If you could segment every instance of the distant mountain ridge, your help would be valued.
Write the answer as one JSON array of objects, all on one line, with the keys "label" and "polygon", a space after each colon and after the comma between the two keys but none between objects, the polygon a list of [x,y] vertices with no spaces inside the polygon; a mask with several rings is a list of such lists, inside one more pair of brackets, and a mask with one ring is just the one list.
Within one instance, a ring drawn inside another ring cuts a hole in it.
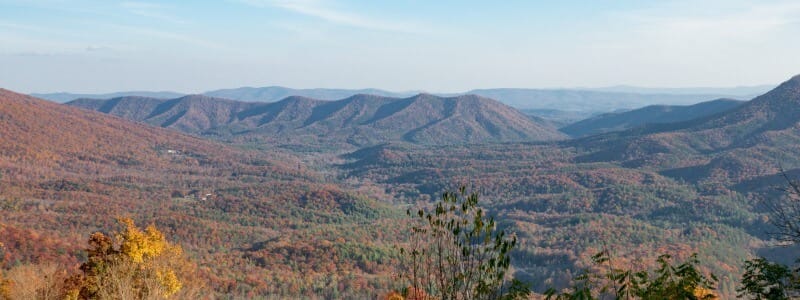
[{"label": "distant mountain ridge", "polygon": [[[630,87],[629,91],[624,90],[583,89],[579,88],[569,89],[519,89],[513,88],[475,89],[460,93],[432,93],[436,95],[446,97],[472,94],[495,99],[507,105],[520,109],[553,109],[573,111],[608,112],[620,109],[634,109],[649,105],[662,104],[678,104],[687,105],[719,98],[749,98],[754,95],[753,91],[767,89],[762,87],[750,89],[721,88],[691,89],[655,89]],[[294,89],[276,86],[258,88],[248,87],[210,91],[202,94],[210,96],[242,101],[273,102],[278,101],[290,96],[300,96],[323,100],[333,100],[346,98],[358,94],[369,94],[390,97],[409,97],[420,92],[393,92],[377,89]]]},{"label": "distant mountain ridge", "polygon": [[712,94],[679,94],[657,93],[648,94],[642,93],[618,92],[572,89],[524,89],[505,88],[501,89],[489,89],[473,90],[468,93],[495,99],[515,108],[529,110],[554,109],[563,111],[594,112],[609,112],[621,109],[635,109],[650,105],[689,105],[720,98],[736,98],[738,95]]},{"label": "distant mountain ridge", "polygon": [[64,92],[58,93],[32,93],[31,96],[59,103],[63,103],[82,98],[104,99],[108,99],[129,96],[133,96],[168,99],[184,96],[186,94],[168,91],[127,91],[123,92],[119,92],[99,94],[91,94],[87,93],[83,94],[69,93]]},{"label": "distant mountain ridge", "polygon": [[576,88],[578,89],[594,91],[630,93],[649,94],[673,94],[677,95],[696,94],[726,95],[743,97],[748,98],[752,98],[767,92],[775,87],[775,85],[761,85],[747,86],[725,87],[701,87],[679,88],[655,88],[621,85],[615,86],[596,88]]},{"label": "distant mountain ridge", "polygon": [[[409,97],[419,93],[419,91],[395,92],[372,88],[362,89],[341,89],[319,88],[297,89],[279,86],[270,86],[266,87],[244,87],[213,90],[201,93],[207,96],[249,102],[276,102],[291,96],[299,96],[323,100],[337,100],[360,94],[369,94],[390,97]],[[121,92],[96,94],[82,93],[68,93],[64,92],[54,93],[33,93],[32,96],[60,103],[64,103],[79,99],[109,99],[129,96],[168,99],[178,98],[189,94],[166,91],[125,91]]]},{"label": "distant mountain ridge", "polygon": [[559,129],[572,137],[579,137],[616,131],[620,131],[648,124],[667,123],[681,122],[712,115],[732,109],[746,102],[732,99],[719,99],[686,106],[653,105],[629,111],[617,113],[607,113],[574,123]]},{"label": "distant mountain ridge", "polygon": [[[766,86],[730,88],[645,88],[621,86],[605,88],[589,88],[537,89],[513,88],[476,89],[465,92],[451,93],[433,93],[438,96],[449,97],[470,94],[478,95],[494,99],[518,109],[535,110],[551,110],[572,111],[584,115],[610,112],[622,109],[635,109],[650,105],[688,105],[719,98],[749,99],[760,92],[766,90]],[[337,100],[360,94],[370,94],[389,97],[404,98],[420,93],[419,91],[396,92],[377,89],[330,89],[322,88],[296,89],[278,86],[268,86],[266,87],[245,87],[207,91],[201,94],[209,96],[249,102],[276,102],[291,96],[299,96],[323,100]],[[73,94],[67,93],[33,94],[34,96],[62,103],[81,98],[107,99],[128,96],[136,96],[169,99],[181,97],[186,94],[170,92],[138,92],[134,91],[105,94]],[[559,122],[569,122],[575,120],[569,118],[553,120]]]},{"label": "distant mountain ridge", "polygon": [[312,98],[322,100],[337,100],[346,98],[360,94],[368,94],[389,97],[409,97],[419,93],[418,91],[406,92],[393,92],[377,89],[331,89],[323,88],[301,89],[296,89],[278,86],[270,86],[268,87],[246,87],[208,91],[202,94],[209,96],[249,102],[276,102],[291,96],[298,96]]},{"label": "distant mountain ridge", "polygon": [[103,112],[161,127],[173,128],[184,132],[230,140],[287,144],[347,144],[359,146],[371,145],[392,141],[401,141],[423,144],[452,144],[527,141],[544,141],[561,139],[565,136],[543,120],[529,117],[514,109],[494,100],[474,95],[451,97],[440,97],[428,94],[421,94],[407,98],[394,98],[371,95],[357,95],[340,100],[328,101],[296,96],[289,97],[275,103],[244,102],[198,95],[192,95],[169,100],[137,97],[124,97],[105,100],[79,99],[66,104]]}]

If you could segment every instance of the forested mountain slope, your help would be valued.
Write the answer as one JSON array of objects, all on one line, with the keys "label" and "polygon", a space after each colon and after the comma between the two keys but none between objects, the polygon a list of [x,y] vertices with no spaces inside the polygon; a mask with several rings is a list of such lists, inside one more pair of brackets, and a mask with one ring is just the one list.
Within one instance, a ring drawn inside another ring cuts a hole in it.
[{"label": "forested mountain slope", "polygon": [[[369,298],[375,290],[362,290],[359,286],[387,286],[376,274],[389,274],[391,266],[377,266],[376,260],[385,259],[391,246],[374,236],[387,232],[396,215],[392,209],[371,199],[378,198],[374,192],[348,190],[325,182],[320,174],[310,170],[294,155],[274,150],[261,152],[244,150],[165,129],[132,122],[113,116],[58,104],[0,89],[0,244],[0,266],[7,268],[18,264],[60,262],[66,270],[73,270],[84,257],[87,238],[94,231],[114,229],[117,217],[131,217],[141,224],[155,223],[174,242],[181,245],[201,266],[197,274],[185,274],[194,280],[206,282],[208,292],[245,297],[260,295],[358,295]],[[258,272],[258,277],[244,276]]]},{"label": "forested mountain slope", "polygon": [[579,137],[629,129],[648,124],[669,123],[682,122],[721,113],[739,106],[743,101],[728,99],[719,99],[686,106],[654,105],[624,112],[603,114],[562,127],[559,130],[573,137]]},{"label": "forested mountain slope", "polygon": [[800,76],[796,76],[771,91],[727,112],[681,123],[653,125],[618,133],[613,133],[571,141],[567,143],[592,153],[578,158],[579,161],[619,161],[626,165],[667,169],[664,173],[674,177],[692,180],[706,180],[741,179],[775,173],[781,164],[784,168],[793,168],[798,166],[800,135]]}]

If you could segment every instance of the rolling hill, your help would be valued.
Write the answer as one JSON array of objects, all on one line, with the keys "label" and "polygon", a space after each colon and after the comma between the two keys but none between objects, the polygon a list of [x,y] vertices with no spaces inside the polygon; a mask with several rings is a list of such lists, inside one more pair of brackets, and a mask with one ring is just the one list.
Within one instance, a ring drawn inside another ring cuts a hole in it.
[{"label": "rolling hill", "polygon": [[235,141],[256,141],[283,144],[347,144],[359,146],[372,145],[392,141],[401,141],[423,144],[453,144],[522,141],[545,141],[563,138],[563,134],[544,121],[529,117],[512,108],[490,99],[472,95],[453,97],[440,97],[427,94],[420,94],[409,98],[393,98],[370,95],[358,95],[335,101],[326,101],[294,96],[274,103],[244,102],[194,95],[169,100],[135,97],[128,97],[105,100],[81,99],[69,102],[68,105],[104,112],[157,126],[176,129],[184,132]]},{"label": "rolling hill", "polygon": [[732,109],[743,103],[743,101],[728,99],[719,99],[687,106],[653,105],[629,111],[617,113],[607,113],[574,123],[561,128],[561,131],[573,137],[580,137],[616,131],[621,131],[648,124],[682,122],[712,115]]}]

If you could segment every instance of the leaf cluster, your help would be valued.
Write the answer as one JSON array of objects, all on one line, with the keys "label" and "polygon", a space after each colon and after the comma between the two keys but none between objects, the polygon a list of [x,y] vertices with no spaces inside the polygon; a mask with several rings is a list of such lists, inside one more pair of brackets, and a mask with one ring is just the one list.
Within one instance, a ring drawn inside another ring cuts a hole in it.
[{"label": "leaf cluster", "polygon": [[526,295],[530,292],[525,285],[518,281],[512,281],[511,287],[505,287],[510,266],[510,253],[517,243],[516,236],[507,236],[505,230],[498,230],[494,218],[486,215],[485,211],[478,205],[478,197],[476,193],[466,194],[466,188],[462,186],[458,192],[445,192],[431,210],[420,209],[413,213],[409,210],[407,214],[419,223],[411,228],[413,239],[408,248],[401,248],[400,252],[406,262],[404,277],[411,283],[411,289],[417,293],[422,292],[430,297],[444,299],[509,299]]}]

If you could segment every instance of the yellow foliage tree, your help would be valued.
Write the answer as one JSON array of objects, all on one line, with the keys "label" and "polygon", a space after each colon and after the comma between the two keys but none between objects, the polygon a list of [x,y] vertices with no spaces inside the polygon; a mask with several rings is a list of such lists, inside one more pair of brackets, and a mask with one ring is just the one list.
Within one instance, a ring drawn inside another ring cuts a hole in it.
[{"label": "yellow foliage tree", "polygon": [[182,248],[167,241],[165,235],[152,225],[143,230],[136,226],[131,218],[120,218],[119,223],[123,226],[123,230],[114,234],[113,239],[100,232],[92,234],[89,240],[88,261],[81,266],[83,274],[73,280],[75,287],[72,294],[77,299],[93,299],[98,298],[131,299],[168,298],[180,292],[184,286],[184,282],[179,276],[191,276],[194,272],[194,265],[184,258]]},{"label": "yellow foliage tree", "polygon": [[696,286],[694,290],[694,296],[698,299],[717,299],[720,297],[713,290],[700,286]]},{"label": "yellow foliage tree", "polygon": [[120,249],[123,254],[136,263],[143,263],[145,258],[149,258],[156,257],[163,252],[167,243],[163,234],[150,224],[144,232],[137,227],[131,219],[126,218],[119,221],[125,226],[125,230],[116,237],[121,241],[121,245]]},{"label": "yellow foliage tree", "polygon": [[4,278],[1,272],[0,274],[0,299],[10,299],[12,283],[11,281]]},{"label": "yellow foliage tree", "polygon": [[[4,275],[3,274],[1,270],[0,272],[0,299],[10,299],[10,295],[12,282],[9,280],[5,279]],[[4,246],[1,242],[0,245],[0,249],[1,251]]]}]

